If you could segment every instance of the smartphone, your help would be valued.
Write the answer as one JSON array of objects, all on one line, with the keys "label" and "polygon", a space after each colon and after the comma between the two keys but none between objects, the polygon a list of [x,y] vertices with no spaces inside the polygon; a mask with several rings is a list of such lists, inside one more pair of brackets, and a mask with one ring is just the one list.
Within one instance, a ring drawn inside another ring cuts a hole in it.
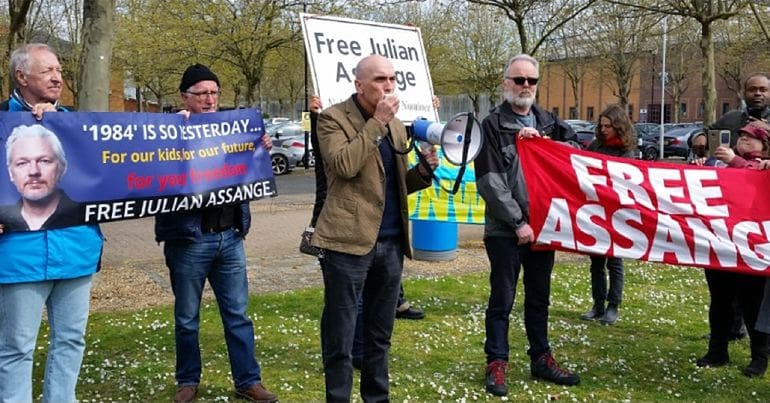
[{"label": "smartphone", "polygon": [[728,130],[720,130],[720,143],[718,144],[729,147],[730,146],[731,136],[731,132]]},{"label": "smartphone", "polygon": [[[710,157],[713,156],[716,149],[721,143],[721,130],[708,130],[707,135],[708,156]],[[729,137],[728,142],[729,144]],[[729,130],[728,133],[729,135]]]}]

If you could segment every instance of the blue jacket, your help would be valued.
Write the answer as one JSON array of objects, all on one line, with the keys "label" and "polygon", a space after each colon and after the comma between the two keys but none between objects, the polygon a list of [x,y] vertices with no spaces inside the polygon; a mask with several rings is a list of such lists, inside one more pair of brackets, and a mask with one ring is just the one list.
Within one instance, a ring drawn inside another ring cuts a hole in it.
[{"label": "blue jacket", "polygon": [[103,240],[99,227],[92,225],[83,225],[56,229],[36,231],[11,232],[0,235],[0,255],[2,259],[0,266],[0,284],[6,284],[52,280],[71,279],[93,274],[98,271],[102,252]]},{"label": "blue jacket", "polygon": [[[13,232],[0,234],[0,255],[3,259],[0,263],[0,284],[6,284],[52,280],[71,279],[93,274],[99,269],[103,245],[103,237],[97,225],[82,225],[63,228],[35,231]],[[9,101],[0,104],[0,110],[21,111],[29,110],[13,96]],[[62,107],[57,107],[62,111],[67,111]]]},{"label": "blue jacket", "polygon": [[[201,225],[203,213],[200,210],[194,211],[163,214],[156,216],[155,227],[156,242],[160,242],[172,240],[180,240],[197,241],[201,239],[202,234]],[[239,204],[235,215],[236,230],[240,233],[241,237],[245,237],[249,230],[251,222],[251,216],[248,202]]]}]

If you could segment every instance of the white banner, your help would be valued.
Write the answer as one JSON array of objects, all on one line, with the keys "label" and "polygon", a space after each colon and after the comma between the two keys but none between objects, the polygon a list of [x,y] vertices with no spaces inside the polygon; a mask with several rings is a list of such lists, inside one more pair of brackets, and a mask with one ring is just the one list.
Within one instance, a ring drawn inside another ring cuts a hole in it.
[{"label": "white banner", "polygon": [[379,54],[389,59],[396,70],[396,92],[401,102],[397,117],[405,123],[421,118],[438,121],[438,114],[432,104],[433,91],[431,79],[419,28],[410,26],[387,24],[345,18],[315,15],[300,13],[307,54],[316,93],[320,96],[325,107],[344,101],[354,93],[355,67],[362,58],[371,54]]}]

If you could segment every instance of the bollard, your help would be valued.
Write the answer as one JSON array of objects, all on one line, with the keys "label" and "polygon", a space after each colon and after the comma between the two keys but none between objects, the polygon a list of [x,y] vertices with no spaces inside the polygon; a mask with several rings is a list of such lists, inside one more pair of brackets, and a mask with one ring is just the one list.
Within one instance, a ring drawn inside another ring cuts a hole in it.
[{"label": "bollard", "polygon": [[454,222],[447,222],[416,220],[412,220],[412,236],[413,258],[417,260],[432,261],[443,261],[454,260],[457,255],[458,235],[458,224]]}]

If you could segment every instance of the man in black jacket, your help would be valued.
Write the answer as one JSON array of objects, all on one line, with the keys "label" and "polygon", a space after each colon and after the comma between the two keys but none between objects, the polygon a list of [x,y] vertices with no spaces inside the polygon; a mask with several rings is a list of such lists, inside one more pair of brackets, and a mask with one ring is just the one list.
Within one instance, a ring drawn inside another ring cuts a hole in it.
[{"label": "man in black jacket", "polygon": [[770,102],[770,79],[762,73],[757,73],[749,76],[744,82],[744,95],[745,107],[728,112],[710,126],[709,129],[714,130],[731,130],[731,147],[734,147],[739,136],[738,130],[748,124],[750,120],[760,119],[767,120],[770,118],[770,108],[768,107]]},{"label": "man in black jacket", "polygon": [[528,197],[517,150],[517,143],[521,137],[546,136],[559,141],[575,140],[576,134],[565,122],[534,104],[539,78],[537,61],[529,55],[522,54],[512,58],[505,69],[503,83],[505,101],[491,111],[482,124],[485,138],[481,152],[475,162],[478,190],[486,202],[484,242],[491,266],[490,279],[491,290],[485,317],[486,334],[485,351],[487,356],[486,391],[499,397],[507,394],[505,374],[509,357],[508,333],[509,319],[520,269],[524,267],[525,306],[524,317],[531,361],[531,373],[533,377],[564,385],[575,385],[579,383],[579,376],[558,366],[551,353],[547,333],[551,273],[554,262],[554,251],[531,251],[534,234],[528,222]]}]

